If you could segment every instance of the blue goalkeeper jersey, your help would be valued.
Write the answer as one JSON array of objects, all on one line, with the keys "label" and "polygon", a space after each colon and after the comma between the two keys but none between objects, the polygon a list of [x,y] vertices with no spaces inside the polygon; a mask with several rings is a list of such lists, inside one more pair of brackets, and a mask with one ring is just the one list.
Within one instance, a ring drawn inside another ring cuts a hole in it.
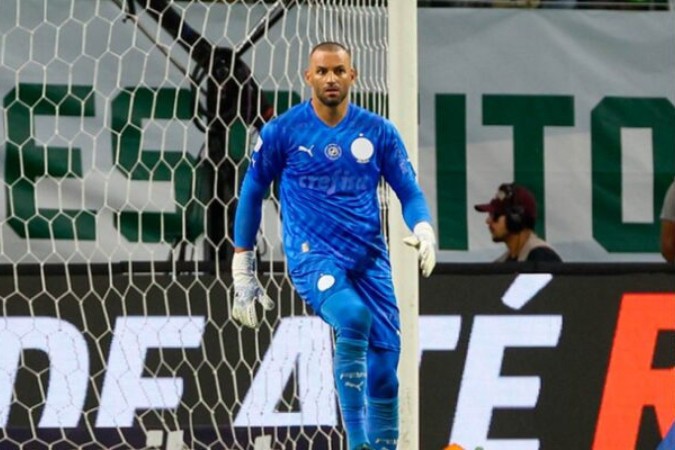
[{"label": "blue goalkeeper jersey", "polygon": [[[272,181],[277,180],[280,197],[284,247],[289,267],[294,268],[301,254],[309,252],[322,254],[335,259],[348,269],[363,269],[373,266],[389,269],[388,253],[382,232],[378,184],[382,177],[392,186],[403,206],[404,218],[410,228],[422,220],[430,221],[429,212],[402,140],[391,122],[351,103],[346,115],[340,123],[332,128],[319,119],[312,107],[311,102],[307,101],[296,106],[264,126],[253,151],[250,164],[242,190],[250,183],[266,188]],[[236,227],[235,242],[238,247],[254,239],[257,230],[246,230]]]}]

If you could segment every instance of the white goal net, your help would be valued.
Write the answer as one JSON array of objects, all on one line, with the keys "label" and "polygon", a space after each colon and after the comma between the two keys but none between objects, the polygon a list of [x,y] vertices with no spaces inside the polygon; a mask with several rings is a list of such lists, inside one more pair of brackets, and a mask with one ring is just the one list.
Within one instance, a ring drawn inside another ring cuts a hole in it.
[{"label": "white goal net", "polygon": [[385,0],[223,1],[113,0],[3,0],[0,9],[0,296],[0,448],[107,449],[157,448],[172,449],[343,449],[345,445],[333,389],[330,331],[305,309],[284,271],[277,203],[273,191],[265,202],[263,227],[258,243],[268,293],[278,302],[257,333],[243,329],[228,318],[232,296],[228,271],[236,193],[248,161],[248,150],[263,123],[309,96],[301,77],[310,48],[322,40],[338,40],[350,46],[359,75],[353,100],[379,113],[387,115],[387,8]]}]

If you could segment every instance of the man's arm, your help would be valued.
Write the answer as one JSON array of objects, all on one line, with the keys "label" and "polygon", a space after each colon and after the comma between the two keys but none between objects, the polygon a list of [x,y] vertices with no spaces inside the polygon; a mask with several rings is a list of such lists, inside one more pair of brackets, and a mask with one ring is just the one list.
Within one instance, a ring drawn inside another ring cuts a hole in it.
[{"label": "man's arm", "polygon": [[232,308],[232,317],[244,325],[253,328],[257,328],[259,321],[255,307],[256,301],[260,303],[264,310],[272,310],[275,304],[265,293],[256,276],[255,260],[256,261],[254,249],[256,236],[260,226],[262,214],[262,203],[267,187],[256,181],[254,176],[249,172],[245,176],[242,186],[235,216],[234,236],[235,250],[232,261],[232,273],[235,292],[234,302]]},{"label": "man's arm", "polygon": [[424,277],[429,277],[435,266],[436,262],[435,248],[436,244],[436,240],[435,233],[431,224],[431,219],[428,207],[422,191],[414,177],[414,172],[412,172],[412,177],[403,177],[399,179],[394,178],[390,183],[401,203],[402,209],[402,213],[404,221],[414,234],[404,239],[404,243],[414,248],[418,251],[418,256],[420,264],[420,268]]},{"label": "man's arm", "polygon": [[255,246],[256,237],[260,226],[262,215],[262,203],[267,187],[257,181],[250,171],[246,175],[239,194],[239,198],[235,215],[234,232],[234,239],[235,251],[239,251],[252,250]]},{"label": "man's arm", "polygon": [[670,263],[675,263],[675,222],[670,220],[662,219],[661,222],[661,253],[666,261]]},{"label": "man's arm", "polygon": [[666,261],[671,263],[675,263],[675,179],[669,187],[665,195],[660,216],[661,220],[661,234],[660,245],[661,253]]},{"label": "man's arm", "polygon": [[436,243],[435,233],[431,224],[431,217],[425,197],[416,179],[415,172],[410,162],[404,145],[397,131],[392,126],[389,130],[390,134],[383,166],[383,174],[386,181],[391,186],[401,203],[403,218],[407,226],[413,231],[413,235],[404,239],[404,243],[417,249],[423,277],[429,277],[436,263],[435,247]]}]

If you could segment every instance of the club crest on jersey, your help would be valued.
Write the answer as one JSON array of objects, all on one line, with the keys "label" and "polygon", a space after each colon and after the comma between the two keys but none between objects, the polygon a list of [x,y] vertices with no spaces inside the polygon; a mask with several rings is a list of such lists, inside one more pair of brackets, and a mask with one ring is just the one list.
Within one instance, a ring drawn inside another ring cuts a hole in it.
[{"label": "club crest on jersey", "polygon": [[339,145],[331,143],[325,147],[324,152],[327,158],[331,160],[335,160],[341,157],[342,151],[341,147]]},{"label": "club crest on jersey", "polygon": [[370,140],[361,135],[351,143],[351,152],[354,157],[358,163],[365,164],[369,162],[374,152],[374,146]]}]

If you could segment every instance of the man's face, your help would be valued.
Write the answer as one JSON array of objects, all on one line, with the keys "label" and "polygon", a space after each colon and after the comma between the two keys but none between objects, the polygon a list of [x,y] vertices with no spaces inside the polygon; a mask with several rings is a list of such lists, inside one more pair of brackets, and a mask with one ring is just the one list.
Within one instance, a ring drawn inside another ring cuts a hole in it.
[{"label": "man's face", "polygon": [[311,55],[309,67],[305,73],[305,77],[306,81],[313,91],[313,97],[317,99],[326,106],[332,107],[340,105],[348,97],[350,88],[356,77],[356,73],[351,64],[351,59],[348,53],[343,50],[334,51],[328,50],[317,50]]},{"label": "man's face", "polygon": [[489,213],[485,221],[488,226],[490,232],[492,237],[493,242],[504,242],[509,234],[506,222],[506,217],[503,213],[498,215],[493,213]]}]

